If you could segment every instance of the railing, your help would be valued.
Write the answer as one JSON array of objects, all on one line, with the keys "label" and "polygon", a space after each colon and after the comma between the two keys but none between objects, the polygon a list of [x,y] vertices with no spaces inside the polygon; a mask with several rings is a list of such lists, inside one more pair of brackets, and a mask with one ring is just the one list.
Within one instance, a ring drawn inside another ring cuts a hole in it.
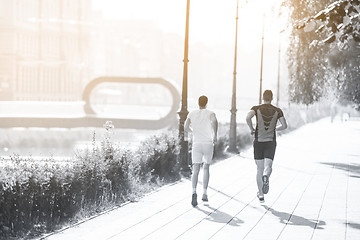
[{"label": "railing", "polygon": [[[145,129],[160,129],[166,127],[176,118],[180,103],[180,96],[178,91],[175,86],[165,79],[159,78],[147,78],[125,77],[99,77],[88,83],[83,92],[84,109],[85,115],[78,117],[38,117],[16,116],[10,116],[0,117],[0,128],[25,127],[65,128],[86,127],[102,127],[106,121],[112,121],[116,128]],[[114,117],[106,117],[96,114],[91,104],[90,99],[91,94],[95,87],[103,83],[116,83],[139,84],[158,84],[168,89],[172,97],[172,105],[170,111],[165,116],[155,120],[131,119],[125,119]]]}]

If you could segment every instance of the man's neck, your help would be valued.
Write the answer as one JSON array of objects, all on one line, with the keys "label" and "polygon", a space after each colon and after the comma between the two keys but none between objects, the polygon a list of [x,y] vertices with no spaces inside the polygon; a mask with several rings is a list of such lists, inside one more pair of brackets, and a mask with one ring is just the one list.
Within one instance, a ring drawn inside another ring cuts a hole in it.
[{"label": "man's neck", "polygon": [[271,104],[271,101],[264,101],[264,104]]},{"label": "man's neck", "polygon": [[205,107],[199,107],[199,109],[206,109],[206,105]]}]

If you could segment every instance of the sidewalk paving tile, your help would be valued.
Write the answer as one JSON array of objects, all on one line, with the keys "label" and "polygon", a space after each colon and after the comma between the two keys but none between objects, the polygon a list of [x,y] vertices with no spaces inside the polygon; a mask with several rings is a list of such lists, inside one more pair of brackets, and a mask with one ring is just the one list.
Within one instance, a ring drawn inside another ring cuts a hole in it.
[{"label": "sidewalk paving tile", "polygon": [[191,183],[187,178],[145,196],[136,202],[130,203],[60,232],[44,237],[48,240],[59,239],[110,239],[160,239],[247,239],[251,240],[262,239],[299,239],[303,240],[342,239],[347,240],[360,239],[360,147],[360,121],[330,122],[330,119],[323,119],[278,137],[278,143],[270,183],[270,191],[265,196],[265,203],[260,203],[256,196],[257,189],[255,180],[256,166],[252,158],[252,149],[217,163],[211,166],[211,175],[208,192],[209,202],[201,202],[202,188],[201,181],[198,186],[198,207],[191,207]]}]

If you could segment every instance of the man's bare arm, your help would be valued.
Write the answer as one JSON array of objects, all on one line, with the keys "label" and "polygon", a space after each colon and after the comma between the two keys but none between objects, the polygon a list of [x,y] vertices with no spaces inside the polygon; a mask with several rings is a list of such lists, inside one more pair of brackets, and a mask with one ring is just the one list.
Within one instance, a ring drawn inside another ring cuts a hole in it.
[{"label": "man's bare arm", "polygon": [[190,127],[191,121],[189,118],[187,118],[184,125],[184,138],[187,139],[189,135],[187,134],[193,131],[192,130]]},{"label": "man's bare arm", "polygon": [[211,116],[211,120],[212,126],[214,133],[214,143],[218,142],[217,141],[218,127],[218,122],[215,114],[212,114]]},{"label": "man's bare arm", "polygon": [[255,115],[255,111],[254,110],[250,110],[248,114],[247,113],[246,122],[249,127],[252,134],[253,134],[255,130],[253,126],[252,119]]},{"label": "man's bare arm", "polygon": [[184,129],[185,132],[192,132],[191,128],[190,127],[191,121],[188,117],[185,122]]},{"label": "man's bare arm", "polygon": [[277,127],[276,126],[276,131],[278,131],[285,130],[287,127],[287,123],[285,117],[280,117],[279,120],[281,125]]}]

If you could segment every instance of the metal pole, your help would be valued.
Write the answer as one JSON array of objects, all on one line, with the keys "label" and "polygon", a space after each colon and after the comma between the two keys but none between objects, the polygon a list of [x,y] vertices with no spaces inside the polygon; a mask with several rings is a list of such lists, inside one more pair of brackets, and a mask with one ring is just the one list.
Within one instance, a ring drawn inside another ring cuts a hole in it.
[{"label": "metal pole", "polygon": [[281,30],[279,33],[279,37],[278,54],[278,70],[277,87],[277,101],[276,105],[279,106],[280,92],[280,66],[281,50],[281,33],[285,32],[283,31],[285,30]]},{"label": "metal pole", "polygon": [[262,37],[261,52],[261,64],[260,68],[261,66],[260,73],[260,81],[259,98],[259,104],[263,103],[262,102],[262,81],[263,65],[263,56],[264,34],[264,28],[265,16],[265,12],[263,15],[262,33]]},{"label": "metal pole", "polygon": [[184,137],[184,124],[188,114],[187,105],[187,98],[188,64],[188,46],[189,24],[189,16],[190,4],[190,0],[187,0],[186,21],[185,35],[184,58],[183,63],[184,61],[183,78],[182,93],[181,110],[182,111],[178,112],[180,118],[179,125],[179,129],[180,151],[180,157],[179,161],[181,165],[181,172],[185,177],[189,177],[191,173],[189,165],[188,156],[188,141]]},{"label": "metal pole", "polygon": [[280,57],[281,53],[280,38],[280,33],[279,35],[279,39],[278,54],[278,69],[277,84],[277,98],[276,105],[279,106],[280,86]]},{"label": "metal pole", "polygon": [[234,64],[233,78],[232,91],[232,103],[230,113],[231,111],[230,128],[229,142],[229,146],[227,149],[228,152],[239,153],[239,152],[236,145],[236,129],[237,125],[236,120],[236,111],[237,113],[236,104],[236,77],[237,71],[236,73],[237,59],[237,44],[238,24],[238,16],[239,0],[237,0],[236,21],[235,43]]}]

